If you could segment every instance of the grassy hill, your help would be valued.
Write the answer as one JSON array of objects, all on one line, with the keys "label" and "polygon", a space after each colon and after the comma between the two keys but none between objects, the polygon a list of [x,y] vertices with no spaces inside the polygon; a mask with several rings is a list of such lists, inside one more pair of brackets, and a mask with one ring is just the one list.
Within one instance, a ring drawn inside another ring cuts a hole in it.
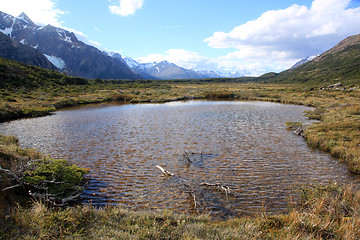
[{"label": "grassy hill", "polygon": [[37,67],[2,58],[0,58],[0,89],[13,90],[18,88],[29,89],[34,89],[43,87],[60,86],[65,86],[70,84],[81,85],[87,84],[90,82],[85,79],[77,77],[70,77],[53,70],[50,70]]},{"label": "grassy hill", "polygon": [[347,38],[331,49],[317,57],[311,61],[292,69],[284,71],[278,74],[274,73],[269,73],[262,76],[256,80],[267,83],[297,83],[311,85],[324,86],[338,82],[348,85],[359,85],[360,81],[360,34],[353,36]]}]

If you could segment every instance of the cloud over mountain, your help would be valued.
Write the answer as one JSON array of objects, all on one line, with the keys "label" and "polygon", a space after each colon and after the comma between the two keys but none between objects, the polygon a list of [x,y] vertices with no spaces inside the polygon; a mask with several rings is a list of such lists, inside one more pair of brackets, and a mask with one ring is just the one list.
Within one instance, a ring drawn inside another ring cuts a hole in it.
[{"label": "cloud over mountain", "polygon": [[187,69],[193,69],[199,71],[209,70],[216,71],[221,71],[232,72],[243,71],[247,69],[241,65],[236,65],[230,64],[220,58],[208,57],[203,56],[196,52],[190,51],[183,49],[169,49],[163,54],[151,54],[147,56],[138,58],[136,60],[142,63],[153,62],[157,62],[166,61],[174,63],[177,65]]},{"label": "cloud over mountain", "polygon": [[204,40],[210,47],[217,48],[233,48],[237,50],[221,58],[223,61],[236,62],[248,65],[248,68],[254,67],[259,70],[269,68],[287,68],[297,60],[304,57],[318,54],[328,49],[347,36],[355,34],[360,32],[360,25],[354,23],[358,22],[360,18],[360,8],[347,8],[352,0],[314,0],[310,8],[295,4],[285,9],[267,11],[258,18],[252,21],[249,21],[236,27],[231,32],[216,32],[210,37]]}]

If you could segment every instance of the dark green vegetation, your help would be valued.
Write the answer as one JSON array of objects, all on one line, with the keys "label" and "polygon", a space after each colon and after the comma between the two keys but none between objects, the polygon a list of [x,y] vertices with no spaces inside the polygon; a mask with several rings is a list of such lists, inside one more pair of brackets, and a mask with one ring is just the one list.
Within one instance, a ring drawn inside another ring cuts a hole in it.
[{"label": "dark green vegetation", "polygon": [[51,159],[51,157],[45,156],[33,149],[24,149],[19,146],[18,140],[14,137],[0,135],[0,189],[1,187],[0,204],[1,208],[0,217],[9,210],[8,206],[14,206],[15,202],[26,203],[30,197],[36,199],[53,206],[61,206],[66,204],[81,194],[82,190],[83,177],[87,171],[76,166],[64,160]]},{"label": "dark green vegetation", "polygon": [[[316,109],[307,113],[308,117],[319,121],[304,131],[304,136],[309,144],[325,151],[342,161],[346,162],[352,172],[360,174],[360,43],[359,35],[347,39],[332,49],[307,64],[278,74],[270,73],[257,78],[158,81],[139,80],[110,80],[74,78],[52,71],[0,59],[0,117],[2,121],[16,118],[49,114],[59,108],[79,104],[111,101],[136,103],[141,102],[160,102],[201,98],[236,100],[257,100],[306,105]],[[94,239],[104,238],[127,239],[360,239],[360,192],[352,187],[331,184],[327,186],[303,187],[302,192],[302,202],[292,205],[289,198],[290,208],[288,215],[274,216],[261,215],[253,218],[242,218],[219,222],[212,221],[208,216],[187,216],[161,212],[131,212],[118,207],[107,207],[103,209],[96,209],[90,206],[80,206],[69,208],[53,208],[37,201],[29,206],[13,208],[11,213],[7,212],[7,221],[2,221],[0,227],[0,237],[8,239],[56,239],[60,238],[77,239],[87,238]],[[63,187],[74,190],[73,186],[79,186],[79,182],[84,171],[64,161],[51,160],[32,150],[25,150],[18,147],[16,139],[11,137],[1,137],[0,148],[0,163],[2,168],[15,172],[26,162],[36,163],[21,176],[28,184],[51,183],[56,175],[56,182],[68,181],[67,185],[46,186],[53,195],[58,191],[70,196]],[[22,196],[21,189],[11,188],[12,194],[2,197],[2,202],[26,202]],[[2,189],[14,186],[14,182],[1,180]],[[341,86],[327,87],[341,81]],[[301,124],[289,123],[289,126],[296,127]]]}]

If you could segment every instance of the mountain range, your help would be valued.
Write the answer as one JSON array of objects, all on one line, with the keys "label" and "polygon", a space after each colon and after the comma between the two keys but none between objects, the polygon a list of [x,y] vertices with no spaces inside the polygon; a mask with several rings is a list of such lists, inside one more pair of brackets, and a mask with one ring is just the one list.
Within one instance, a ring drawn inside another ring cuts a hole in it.
[{"label": "mountain range", "polygon": [[124,57],[125,62],[127,63],[129,67],[143,75],[145,75],[158,79],[195,79],[218,78],[234,78],[243,77],[251,73],[245,70],[241,72],[225,72],[206,70],[198,71],[190,69],[183,68],[167,61],[156,62],[146,63],[140,63],[130,57]]},{"label": "mountain range", "polygon": [[[207,79],[204,81],[221,82],[225,81],[238,82],[284,83],[289,83],[302,84],[298,86],[315,89],[325,87],[341,82],[343,86],[354,87],[358,87],[360,83],[360,34],[348,37],[332,48],[314,59],[294,68],[278,73],[268,73],[258,77],[247,77],[227,79]],[[114,82],[99,79],[89,80],[83,78],[67,76],[59,72],[31,66],[13,61],[4,58],[0,58],[0,88],[3,89],[34,88],[50,86],[51,87],[72,85],[84,85],[88,84]],[[138,80],[120,81],[123,82],[133,82]],[[143,67],[151,68],[151,65],[147,66],[143,65]],[[3,45],[0,40],[0,47]],[[200,83],[203,80],[196,80]],[[9,38],[5,41],[9,42]]]},{"label": "mountain range", "polygon": [[[216,78],[238,78],[251,74],[247,72],[225,73],[213,71],[197,71],[183,68],[167,61],[147,63],[140,63],[129,57],[123,57],[118,53],[103,51],[79,41],[73,32],[49,25],[45,26],[38,26],[24,13],[15,17],[0,11],[0,57],[2,57],[53,70],[72,76],[93,79],[97,78],[104,79],[193,79]],[[333,48],[323,54],[302,59],[291,68],[280,73],[269,73],[254,79],[265,82],[299,82],[320,83],[330,76],[334,81],[345,79],[354,83],[358,81],[360,56],[360,35],[355,35],[343,40]]]},{"label": "mountain range", "polygon": [[[61,72],[73,76],[77,76],[92,79],[96,78],[107,79],[195,79],[232,77],[240,77],[251,74],[247,71],[235,73],[214,71],[209,70],[199,71],[183,68],[173,63],[165,61],[155,63],[140,63],[129,57],[123,57],[118,53],[103,51],[79,41],[75,34],[64,29],[54,27],[50,25],[44,26],[37,26],[24,12],[17,17],[14,17],[6,13],[0,11],[0,31],[12,40],[7,39],[2,36],[2,43],[0,56],[3,57],[50,69],[56,69]],[[26,47],[27,60],[15,52],[23,52]],[[35,62],[29,61],[29,56],[34,53]],[[12,48],[14,53],[9,53]],[[29,45],[33,50],[30,50]]]}]

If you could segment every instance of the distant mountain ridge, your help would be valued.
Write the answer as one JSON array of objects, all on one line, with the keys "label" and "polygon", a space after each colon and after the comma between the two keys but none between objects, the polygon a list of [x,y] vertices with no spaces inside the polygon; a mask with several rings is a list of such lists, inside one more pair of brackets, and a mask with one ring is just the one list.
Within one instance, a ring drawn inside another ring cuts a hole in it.
[{"label": "distant mountain ridge", "polygon": [[14,40],[32,47],[38,50],[47,56],[48,60],[58,67],[60,71],[69,75],[83,77],[91,79],[95,78],[110,79],[137,79],[142,77],[133,72],[122,59],[110,57],[108,55],[96,48],[88,45],[78,40],[74,33],[68,31],[63,29],[54,27],[50,25],[44,26],[38,26],[31,21],[25,13],[21,13],[17,18],[3,12],[0,12],[0,31],[10,37]]},{"label": "distant mountain ridge", "polygon": [[140,63],[133,59],[129,57],[124,57],[125,61],[130,68],[147,78],[160,79],[201,79],[208,78],[208,76],[202,74],[190,69],[186,69],[176,65],[167,61],[163,61],[158,63],[154,62],[150,63]]},{"label": "distant mountain ridge", "polygon": [[166,61],[146,63],[140,63],[130,57],[124,57],[125,61],[130,68],[144,76],[145,74],[147,78],[166,79],[195,79],[218,78],[230,78],[243,77],[247,74],[251,74],[247,71],[230,73],[218,72],[209,70],[199,71],[183,68],[173,63]]}]

